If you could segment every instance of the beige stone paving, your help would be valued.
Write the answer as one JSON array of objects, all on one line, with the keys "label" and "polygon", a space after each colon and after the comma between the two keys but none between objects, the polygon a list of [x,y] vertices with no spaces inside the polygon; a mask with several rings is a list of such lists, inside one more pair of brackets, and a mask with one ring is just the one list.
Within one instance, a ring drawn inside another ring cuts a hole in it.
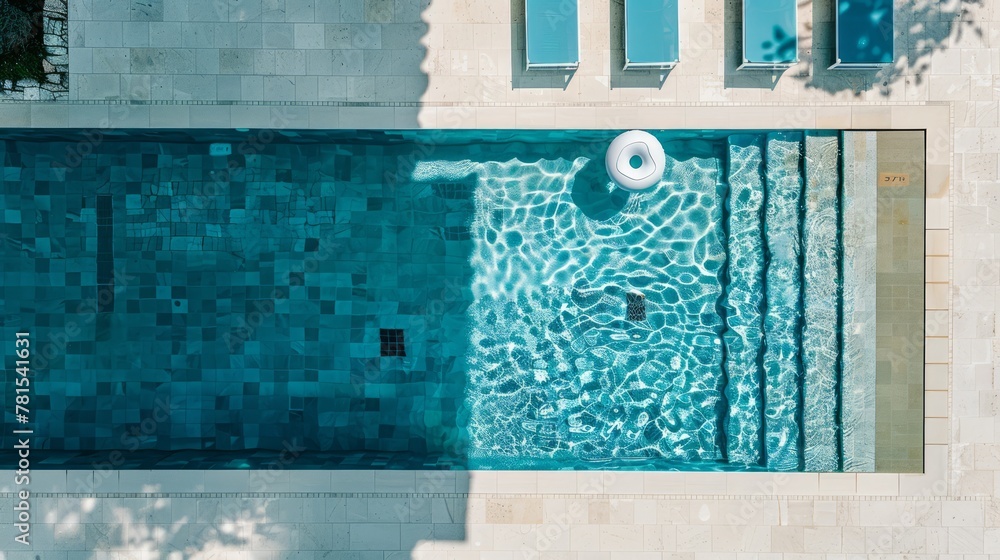
[{"label": "beige stone paving", "polygon": [[[925,474],[914,474],[528,473],[480,472],[439,477],[436,473],[263,473],[35,472],[34,503],[36,545],[31,553],[12,548],[12,525],[0,525],[0,547],[6,559],[201,558],[225,559],[330,558],[363,560],[413,558],[506,560],[536,558],[584,560],[753,557],[986,558],[1000,553],[1000,376],[997,369],[998,210],[1000,203],[998,92],[1000,65],[1000,1],[897,2],[897,68],[884,74],[826,72],[832,41],[831,0],[801,3],[800,65],[779,76],[733,72],[738,2],[728,0],[682,1],[682,63],[663,80],[656,74],[624,75],[614,62],[621,3],[581,0],[583,63],[570,79],[522,72],[520,3],[407,0],[148,0],[71,0],[71,102],[64,104],[0,104],[0,126],[11,127],[559,127],[736,127],[927,128],[926,266]],[[0,495],[0,516],[12,516],[13,497]],[[0,492],[14,490],[10,473],[0,479]],[[149,100],[147,105],[117,105],[123,100]],[[80,487],[98,494],[81,500]]]}]

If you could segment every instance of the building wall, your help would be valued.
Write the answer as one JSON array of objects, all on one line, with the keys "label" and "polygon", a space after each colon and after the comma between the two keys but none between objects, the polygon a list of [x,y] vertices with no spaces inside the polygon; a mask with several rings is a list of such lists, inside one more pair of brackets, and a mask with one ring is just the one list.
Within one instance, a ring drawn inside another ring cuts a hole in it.
[{"label": "building wall", "polygon": [[[520,0],[502,2],[379,0],[70,0],[70,99],[61,103],[0,102],[0,127],[141,127],[410,128],[414,127],[691,128],[927,128],[925,474],[561,473],[290,472],[35,471],[32,486],[33,550],[15,544],[12,524],[0,525],[0,548],[8,559],[147,558],[360,559],[413,558],[554,559],[732,558],[737,554],[916,556],[1000,555],[1000,376],[994,366],[997,343],[996,291],[1000,282],[998,149],[998,74],[1000,70],[1000,1],[896,2],[896,69],[878,74],[826,71],[831,56],[833,2],[821,0],[800,4],[800,64],[782,74],[736,72],[739,3],[733,0],[681,1],[682,63],[667,75],[620,72],[620,3],[580,0],[582,64],[571,76],[523,71],[523,7]],[[0,478],[0,518],[12,518],[15,486],[11,472]]]}]

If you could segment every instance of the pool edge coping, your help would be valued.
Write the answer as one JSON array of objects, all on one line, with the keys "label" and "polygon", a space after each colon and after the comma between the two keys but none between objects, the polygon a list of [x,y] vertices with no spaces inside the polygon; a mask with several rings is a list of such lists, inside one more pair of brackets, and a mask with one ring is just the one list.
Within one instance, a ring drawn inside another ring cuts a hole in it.
[{"label": "pool edge coping", "polygon": [[[399,486],[380,473],[413,473],[415,493],[417,473],[468,473],[468,495],[513,494],[638,495],[731,499],[732,495],[824,497],[838,496],[879,497],[906,496],[944,497],[953,495],[952,339],[953,227],[950,193],[954,180],[951,161],[954,121],[951,103],[810,106],[802,105],[760,105],[748,112],[748,105],[587,107],[539,106],[488,107],[474,106],[428,107],[223,106],[74,104],[70,103],[0,104],[3,128],[93,128],[190,128],[192,110],[204,108],[228,115],[201,120],[205,128],[245,127],[250,128],[398,129],[396,116],[411,119],[416,108],[420,128],[510,128],[615,129],[630,128],[747,129],[926,130],[925,155],[925,325],[931,312],[947,312],[948,328],[944,336],[928,336],[925,326],[924,442],[924,473],[756,473],[584,471],[316,471],[349,480],[374,474],[372,492],[411,487],[405,481]],[[33,471],[32,478],[42,478],[49,492],[73,493],[82,484],[93,492],[117,486],[113,494],[148,493],[155,485],[189,489],[199,476],[214,488],[232,487],[234,492],[273,492],[282,494],[318,491],[296,471],[297,486],[293,486],[290,477],[279,477],[251,489],[249,473],[269,471],[155,470],[115,471],[114,483],[99,470]],[[947,416],[927,416],[928,366],[946,366]],[[929,282],[927,258],[948,257],[948,282]],[[177,472],[181,487],[170,481],[133,483],[129,474],[122,482],[120,473],[156,473],[166,479]],[[927,339],[946,339],[947,356],[927,354]],[[154,122],[152,108],[170,109],[170,119]],[[13,475],[0,485],[0,493],[14,492]],[[120,119],[112,120],[112,108],[125,107]],[[575,491],[566,479],[566,472],[574,472]],[[940,245],[947,238],[947,251],[930,250]],[[177,109],[186,110],[188,119],[177,118]],[[254,109],[241,116],[233,108]],[[725,490],[720,492],[720,477],[725,477]],[[244,487],[242,473],[248,473]]]}]

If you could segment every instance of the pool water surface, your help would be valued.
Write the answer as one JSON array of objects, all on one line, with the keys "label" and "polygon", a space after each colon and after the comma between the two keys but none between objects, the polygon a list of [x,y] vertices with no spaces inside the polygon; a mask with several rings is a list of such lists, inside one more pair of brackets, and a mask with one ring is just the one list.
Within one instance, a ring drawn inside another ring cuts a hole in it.
[{"label": "pool water surface", "polygon": [[[80,152],[80,137],[12,134],[0,144],[3,173],[0,314],[4,335],[29,330],[39,349],[34,359],[35,430],[41,466],[78,465],[110,450],[123,450],[127,465],[149,468],[238,468],[257,465],[290,446],[301,451],[300,467],[538,469],[841,470],[843,462],[839,376],[845,362],[839,347],[841,270],[839,134],[834,132],[651,131],[665,147],[667,168],[659,186],[638,193],[616,189],[604,171],[604,149],[618,131],[119,132]],[[13,406],[5,406],[3,441],[12,446]],[[232,155],[210,156],[210,143],[232,143]]]}]

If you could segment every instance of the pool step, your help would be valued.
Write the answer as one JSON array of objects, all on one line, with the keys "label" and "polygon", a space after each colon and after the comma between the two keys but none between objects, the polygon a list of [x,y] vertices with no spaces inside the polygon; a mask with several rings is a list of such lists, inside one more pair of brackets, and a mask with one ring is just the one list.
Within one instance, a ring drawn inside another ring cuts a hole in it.
[{"label": "pool step", "polygon": [[764,236],[768,260],[765,270],[766,311],[764,318],[765,349],[763,358],[764,376],[764,415],[766,464],[769,470],[796,470],[800,467],[801,375],[800,339],[801,325],[801,204],[803,180],[801,170],[802,134],[797,132],[768,133],[766,143],[766,184]]},{"label": "pool step", "polygon": [[760,361],[763,341],[761,309],[763,294],[761,289],[764,263],[761,219],[764,199],[763,140],[762,135],[741,134],[728,137],[728,257],[729,282],[724,302],[726,309],[726,324],[723,336],[727,357],[724,365],[728,380],[725,394],[729,404],[726,430],[728,461],[735,464],[759,464],[762,459],[762,406]]},{"label": "pool step", "polygon": [[802,333],[803,400],[804,460],[804,468],[809,471],[835,471],[839,469],[837,438],[839,337],[837,330],[839,319],[838,293],[840,284],[839,252],[839,138],[837,132],[807,132],[805,138],[805,193],[803,234],[803,303],[804,325]]},{"label": "pool step", "polygon": [[875,470],[875,455],[876,333],[876,222],[877,203],[875,186],[877,179],[875,132],[844,132],[843,137],[843,177],[841,219],[843,246],[842,271],[843,285],[841,374],[842,466],[845,472],[871,472]]},{"label": "pool step", "polygon": [[841,207],[840,135],[834,132],[812,131],[730,135],[728,139],[727,262],[728,283],[722,304],[726,322],[724,334],[727,412],[724,425],[728,462],[739,465],[760,465],[772,470],[839,471],[866,460],[868,433],[856,438],[862,459],[847,459],[848,433],[844,435],[844,457],[841,453],[839,427],[842,403],[863,409],[841,397],[842,363],[856,363],[841,350],[841,294],[849,291],[843,279],[848,267],[841,259],[842,224],[860,225],[860,220]]}]

